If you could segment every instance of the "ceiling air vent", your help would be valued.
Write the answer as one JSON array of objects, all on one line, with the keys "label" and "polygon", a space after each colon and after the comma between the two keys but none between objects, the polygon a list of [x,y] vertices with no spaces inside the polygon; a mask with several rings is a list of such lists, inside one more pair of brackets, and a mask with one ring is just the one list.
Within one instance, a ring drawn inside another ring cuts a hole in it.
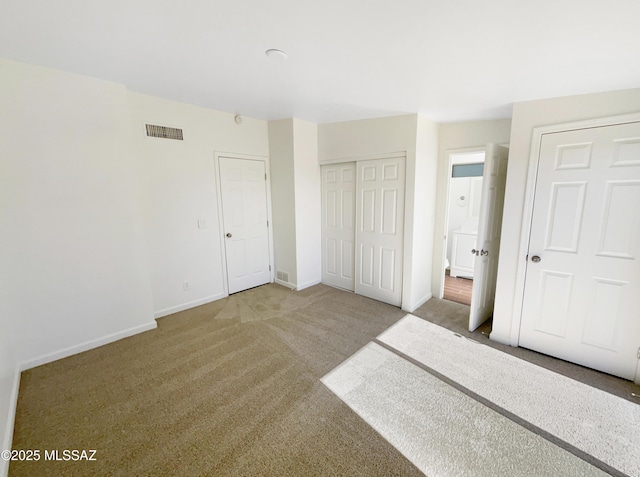
[{"label": "ceiling air vent", "polygon": [[178,140],[183,140],[183,133],[182,129],[175,128],[155,125],[146,124],[146,133],[148,137],[164,138]]}]

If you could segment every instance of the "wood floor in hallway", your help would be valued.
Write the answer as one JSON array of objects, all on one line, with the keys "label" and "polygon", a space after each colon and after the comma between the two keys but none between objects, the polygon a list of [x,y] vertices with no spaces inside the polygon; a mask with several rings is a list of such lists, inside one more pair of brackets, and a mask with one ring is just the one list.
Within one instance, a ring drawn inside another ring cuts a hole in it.
[{"label": "wood floor in hallway", "polygon": [[444,294],[443,297],[444,299],[467,305],[471,304],[473,280],[460,277],[451,277],[447,271],[445,278]]}]

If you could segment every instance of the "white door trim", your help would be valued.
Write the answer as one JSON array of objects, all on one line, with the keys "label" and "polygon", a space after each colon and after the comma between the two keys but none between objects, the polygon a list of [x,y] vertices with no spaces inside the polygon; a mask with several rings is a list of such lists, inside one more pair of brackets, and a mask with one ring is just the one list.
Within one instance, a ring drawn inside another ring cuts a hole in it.
[{"label": "white door trim", "polygon": [[511,330],[508,343],[513,346],[518,346],[520,332],[524,298],[526,269],[527,265],[526,258],[531,230],[531,222],[532,218],[539,157],[542,138],[544,134],[616,125],[640,121],[640,113],[608,117],[565,123],[537,127],[533,129],[526,186],[517,262],[514,301],[512,312]]},{"label": "white door trim", "polygon": [[225,291],[225,297],[229,295],[228,275],[225,244],[224,239],[224,226],[223,221],[221,181],[220,175],[219,162],[220,157],[260,161],[264,162],[267,176],[266,181],[267,207],[267,215],[269,223],[268,233],[269,245],[269,253],[270,257],[269,262],[271,270],[270,275],[270,280],[273,284],[275,273],[273,235],[273,227],[270,182],[270,164],[268,156],[259,156],[248,154],[218,152],[214,152],[214,172],[216,187],[216,192],[218,215],[217,219],[220,236],[220,244],[221,268],[223,276],[223,288]]}]

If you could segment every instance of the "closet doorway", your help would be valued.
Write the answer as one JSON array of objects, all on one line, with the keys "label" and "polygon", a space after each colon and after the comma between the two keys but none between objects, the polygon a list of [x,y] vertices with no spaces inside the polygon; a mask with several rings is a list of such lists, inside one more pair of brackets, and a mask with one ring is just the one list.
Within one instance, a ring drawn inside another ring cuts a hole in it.
[{"label": "closet doorway", "polygon": [[396,306],[402,305],[404,218],[405,157],[392,156],[387,158],[364,160],[322,166],[322,283],[345,289]]}]

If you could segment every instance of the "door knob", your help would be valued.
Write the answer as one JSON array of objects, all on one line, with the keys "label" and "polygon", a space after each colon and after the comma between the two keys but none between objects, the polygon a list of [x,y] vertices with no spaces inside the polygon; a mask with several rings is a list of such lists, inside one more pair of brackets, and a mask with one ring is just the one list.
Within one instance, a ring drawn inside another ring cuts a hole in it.
[{"label": "door knob", "polygon": [[483,250],[480,251],[480,256],[487,256],[489,253],[489,251]]},{"label": "door knob", "polygon": [[231,238],[232,236],[232,234],[230,233],[226,233],[226,237]]},{"label": "door knob", "polygon": [[472,249],[471,252],[474,255],[478,255],[479,253],[480,252],[475,249]]},{"label": "door knob", "polygon": [[541,261],[541,258],[539,256],[535,255],[531,257],[531,261],[535,263],[537,263]]}]

